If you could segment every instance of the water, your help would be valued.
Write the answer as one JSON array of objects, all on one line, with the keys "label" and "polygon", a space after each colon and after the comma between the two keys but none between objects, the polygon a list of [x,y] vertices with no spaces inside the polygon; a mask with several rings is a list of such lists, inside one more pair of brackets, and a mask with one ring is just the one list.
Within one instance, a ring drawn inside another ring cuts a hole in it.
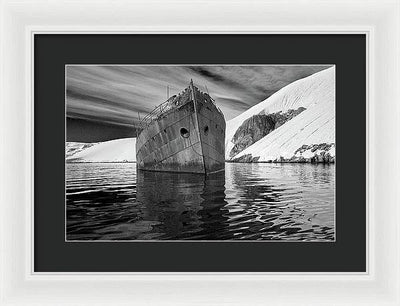
[{"label": "water", "polygon": [[289,164],[249,164],[227,163],[225,172],[207,177],[203,175],[136,171],[136,164],[120,163],[83,163],[79,164],[67,164],[67,229],[67,240],[240,240],[301,241],[334,241],[335,207],[334,193],[335,165]]}]

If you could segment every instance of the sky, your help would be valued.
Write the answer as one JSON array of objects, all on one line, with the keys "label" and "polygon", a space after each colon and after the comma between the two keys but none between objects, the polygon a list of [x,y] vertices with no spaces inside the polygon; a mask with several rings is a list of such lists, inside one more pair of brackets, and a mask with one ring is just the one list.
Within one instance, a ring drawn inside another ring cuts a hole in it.
[{"label": "sky", "polygon": [[182,91],[188,86],[191,79],[200,90],[208,92],[222,111],[227,121],[233,118],[254,105],[264,100],[283,87],[297,80],[330,67],[325,65],[296,66],[292,65],[234,66],[203,65],[199,66],[140,66],[126,65],[122,66],[114,65],[102,66],[78,65],[67,65],[66,71],[67,141],[88,142],[95,142],[135,136],[139,112],[142,117],[167,99],[167,91],[170,97]]}]

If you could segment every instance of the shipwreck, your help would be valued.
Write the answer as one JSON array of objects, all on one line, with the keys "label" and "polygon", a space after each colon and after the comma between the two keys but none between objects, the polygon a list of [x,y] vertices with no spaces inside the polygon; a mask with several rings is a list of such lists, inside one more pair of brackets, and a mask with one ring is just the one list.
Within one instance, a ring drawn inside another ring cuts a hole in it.
[{"label": "shipwreck", "polygon": [[137,166],[139,170],[171,172],[181,172],[207,174],[216,173],[225,169],[225,131],[226,125],[224,115],[209,94],[201,91],[195,86],[191,80],[189,86],[177,95],[173,95],[140,120],[141,133],[137,136],[136,150]]}]

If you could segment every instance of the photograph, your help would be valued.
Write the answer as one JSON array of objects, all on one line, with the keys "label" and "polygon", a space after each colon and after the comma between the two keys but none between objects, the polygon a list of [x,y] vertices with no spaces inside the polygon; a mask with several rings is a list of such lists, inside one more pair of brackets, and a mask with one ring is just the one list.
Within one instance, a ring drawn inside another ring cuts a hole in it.
[{"label": "photograph", "polygon": [[21,305],[67,304],[72,305],[267,305],[400,305],[400,237],[399,233],[400,165],[393,156],[400,155],[400,73],[400,0],[340,1],[258,1],[254,2],[198,1],[181,2],[108,0],[69,1],[7,0],[1,8],[0,46],[0,92],[4,106],[0,142],[1,177],[5,184],[0,194],[1,223],[0,304]]},{"label": "photograph", "polygon": [[147,242],[232,242],[243,241],[268,242],[336,242],[335,187],[336,165],[335,108],[335,65],[327,63],[316,65],[265,65],[215,65],[153,65],[111,64],[65,65],[65,242],[112,242],[116,241]]}]

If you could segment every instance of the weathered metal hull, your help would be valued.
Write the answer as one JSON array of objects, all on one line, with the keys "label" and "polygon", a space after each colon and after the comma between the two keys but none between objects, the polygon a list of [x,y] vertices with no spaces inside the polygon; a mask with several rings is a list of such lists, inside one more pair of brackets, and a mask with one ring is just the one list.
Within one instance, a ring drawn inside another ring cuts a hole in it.
[{"label": "weathered metal hull", "polygon": [[199,173],[209,174],[224,170],[225,164],[225,120],[222,114],[210,99],[197,90],[194,90],[194,97],[180,106],[162,115],[145,127],[137,138],[136,151],[137,167],[141,170],[176,172]]}]

